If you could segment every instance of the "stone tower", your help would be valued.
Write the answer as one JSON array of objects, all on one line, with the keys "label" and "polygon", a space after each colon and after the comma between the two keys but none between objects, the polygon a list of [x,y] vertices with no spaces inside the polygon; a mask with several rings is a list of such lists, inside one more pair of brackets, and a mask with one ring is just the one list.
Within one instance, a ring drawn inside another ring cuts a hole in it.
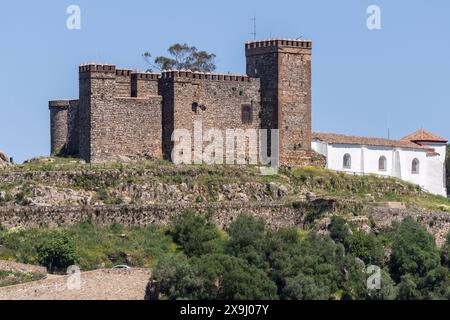
[{"label": "stone tower", "polygon": [[[80,157],[90,162],[99,157],[103,149],[102,147],[101,134],[105,129],[103,115],[108,112],[108,107],[113,105],[115,87],[116,67],[112,65],[81,65],[79,71],[79,117],[80,121],[79,136],[80,140],[79,151]],[[94,138],[99,135],[99,138]],[[94,133],[98,133],[96,136]]]},{"label": "stone tower", "polygon": [[61,152],[66,146],[67,139],[68,133],[67,128],[68,130],[67,124],[69,104],[69,100],[55,100],[49,102],[50,117],[51,131],[51,154],[56,154]]},{"label": "stone tower", "polygon": [[246,44],[247,76],[260,78],[261,84],[261,100],[262,106],[261,121],[263,129],[279,129],[279,150],[280,164],[286,166],[304,165],[310,163],[311,155],[311,106],[312,102],[311,91],[311,71],[312,41],[276,39],[272,40],[250,42]]}]

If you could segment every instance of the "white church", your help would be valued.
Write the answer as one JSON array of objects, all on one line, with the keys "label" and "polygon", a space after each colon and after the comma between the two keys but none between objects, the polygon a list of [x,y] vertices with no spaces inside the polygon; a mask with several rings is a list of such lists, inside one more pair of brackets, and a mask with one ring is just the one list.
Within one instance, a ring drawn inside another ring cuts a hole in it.
[{"label": "white church", "polygon": [[447,197],[445,164],[447,140],[428,131],[421,129],[399,140],[353,136],[329,133],[313,133],[312,140],[312,149],[326,157],[328,169],[354,174],[371,174],[395,177],[419,185],[424,191]]}]

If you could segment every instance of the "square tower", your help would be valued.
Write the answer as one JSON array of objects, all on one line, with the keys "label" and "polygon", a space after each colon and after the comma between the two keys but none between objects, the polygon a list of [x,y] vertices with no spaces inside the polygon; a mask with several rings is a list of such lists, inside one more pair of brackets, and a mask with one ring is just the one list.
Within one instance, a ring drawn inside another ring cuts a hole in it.
[{"label": "square tower", "polygon": [[260,78],[261,84],[261,102],[262,106],[261,120],[263,129],[279,129],[279,157],[280,165],[289,166],[308,165],[311,159],[311,107],[312,103],[311,88],[311,73],[312,41],[301,40],[273,39],[246,43],[247,76]]}]

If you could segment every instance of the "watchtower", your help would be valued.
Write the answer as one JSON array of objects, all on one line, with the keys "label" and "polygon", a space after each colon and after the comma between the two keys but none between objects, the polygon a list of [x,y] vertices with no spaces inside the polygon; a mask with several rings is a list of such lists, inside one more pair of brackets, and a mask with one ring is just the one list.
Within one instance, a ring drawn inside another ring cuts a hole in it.
[{"label": "watchtower", "polygon": [[262,106],[261,121],[263,129],[279,129],[279,156],[280,164],[286,166],[304,165],[310,163],[311,155],[311,106],[312,102],[311,91],[311,72],[312,42],[307,40],[273,39],[272,40],[254,41],[246,43],[247,76],[260,78],[261,86],[261,102]]}]

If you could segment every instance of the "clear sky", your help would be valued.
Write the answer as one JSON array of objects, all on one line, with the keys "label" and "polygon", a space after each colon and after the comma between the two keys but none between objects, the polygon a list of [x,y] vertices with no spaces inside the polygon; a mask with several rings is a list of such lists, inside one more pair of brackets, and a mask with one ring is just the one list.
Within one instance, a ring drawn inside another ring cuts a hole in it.
[{"label": "clear sky", "polygon": [[[390,126],[391,138],[399,138],[422,127],[450,139],[450,36],[450,1],[446,0],[343,0],[339,1],[325,0],[190,0],[153,1],[123,0],[52,0],[31,1],[15,0],[0,0],[0,148],[17,161],[49,153],[49,121],[48,100],[62,98],[78,98],[78,65],[87,62],[113,63],[121,67],[145,69],[146,65],[141,56],[143,52],[149,50],[155,55],[163,54],[166,48],[177,42],[185,42],[216,54],[219,72],[245,73],[244,42],[252,39],[253,23],[250,19],[255,15],[257,19],[257,38],[281,37],[296,38],[301,36],[314,41],[313,72],[313,129],[319,131],[385,137]],[[74,4],[81,8],[81,30],[70,30],[66,27],[67,7]],[[368,15],[366,11],[369,5],[378,5],[381,10],[381,30],[368,30],[366,23]]]}]

